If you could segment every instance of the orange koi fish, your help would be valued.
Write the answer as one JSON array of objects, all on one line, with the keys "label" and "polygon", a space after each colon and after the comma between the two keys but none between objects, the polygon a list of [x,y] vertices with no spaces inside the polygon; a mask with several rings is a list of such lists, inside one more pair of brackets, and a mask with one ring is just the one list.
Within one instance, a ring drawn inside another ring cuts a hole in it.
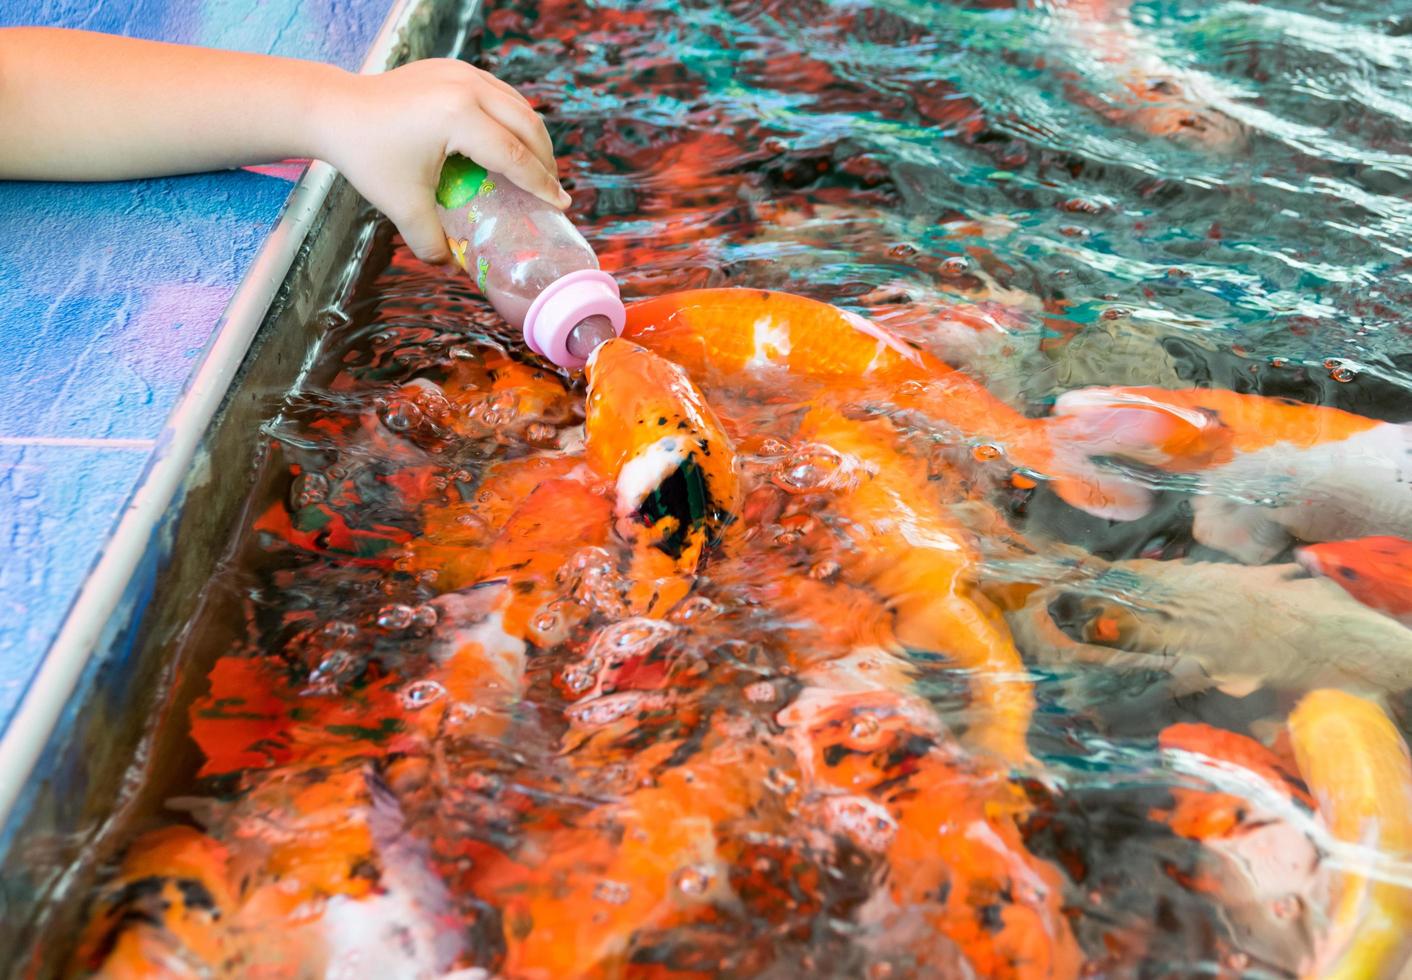
[{"label": "orange koi fish", "polygon": [[[1337,409],[1215,389],[1095,388],[1067,392],[1056,401],[1055,414],[1072,438],[1087,444],[1090,457],[1121,457],[1155,469],[1194,476],[1194,534],[1197,541],[1251,564],[1269,561],[1294,539],[1315,543],[1385,533],[1412,537],[1412,427],[1372,420]],[[1149,490],[1113,472],[1104,482],[1110,486],[1127,482],[1136,517],[1151,507]],[[1083,499],[1069,497],[1061,485],[1058,493],[1082,509],[1091,509]]]},{"label": "orange koi fish", "polygon": [[587,463],[598,475],[613,482],[619,534],[632,542],[635,566],[628,574],[635,583],[656,583],[648,608],[667,608],[685,596],[706,544],[719,537],[724,522],[739,509],[740,486],[734,447],[718,418],[680,367],[628,341],[612,340],[595,349],[585,369],[588,380],[585,432]]},{"label": "orange koi fish", "polygon": [[910,690],[914,672],[892,633],[893,618],[877,598],[853,586],[781,570],[775,563],[791,559],[775,551],[773,556],[748,553],[735,558],[745,576],[741,591],[749,604],[770,612],[765,634],[780,639],[801,689],[773,718],[784,730],[796,764],[761,777],[778,784],[787,773],[789,810],[814,846],[830,851],[841,840],[881,863],[882,875],[878,889],[859,912],[866,949],[900,975],[965,974],[1004,977],[1076,977],[1081,956],[1061,907],[1062,888],[1056,870],[1027,852],[1017,827],[1029,804],[1007,777],[1008,762],[963,753],[930,703]]},{"label": "orange koi fish", "polygon": [[1295,550],[1296,562],[1310,573],[1327,577],[1364,605],[1393,617],[1405,626],[1412,627],[1412,540],[1389,536],[1377,536],[1305,546]]},{"label": "orange koi fish", "polygon": [[377,974],[432,978],[446,975],[461,954],[461,939],[452,923],[446,889],[427,867],[427,856],[405,840],[394,800],[369,786],[361,767],[276,771],[218,819],[224,841],[180,825],[148,833],[131,847],[116,878],[99,894],[97,911],[82,938],[70,971],[75,975],[118,978],[238,976],[278,980],[370,970]]},{"label": "orange koi fish", "polygon": [[827,446],[852,462],[852,473],[841,473],[834,504],[838,518],[845,523],[848,544],[836,553],[846,573],[878,592],[894,612],[896,638],[908,648],[938,653],[969,672],[979,716],[970,740],[1014,761],[1029,759],[1025,738],[1034,704],[1029,679],[1000,614],[976,588],[975,570],[980,561],[967,534],[927,495],[925,466],[888,448],[892,434],[887,422],[856,422],[821,406],[810,411],[798,433],[803,441]]},{"label": "orange koi fish", "polygon": [[714,398],[717,388],[747,388],[752,381],[775,374],[796,390],[807,384],[835,401],[876,402],[925,415],[996,456],[1004,454],[1012,465],[1053,481],[1061,494],[1091,510],[1136,516],[1148,508],[1145,495],[1131,501],[1127,483],[1105,479],[1082,446],[1071,447],[1052,436],[1053,420],[1029,419],[990,393],[982,384],[864,318],[823,303],[788,294],[748,289],[708,289],[682,292],[641,301],[629,307],[625,335],[686,369]]},{"label": "orange koi fish", "polygon": [[530,834],[512,856],[483,848],[463,883],[475,893],[503,910],[506,946],[504,975],[523,980],[623,976],[636,938],[708,915],[716,902],[728,901],[729,825],[746,817],[769,794],[762,775],[785,761],[763,744],[739,741],[715,731],[689,761],[656,774],[651,783],[543,835]]}]

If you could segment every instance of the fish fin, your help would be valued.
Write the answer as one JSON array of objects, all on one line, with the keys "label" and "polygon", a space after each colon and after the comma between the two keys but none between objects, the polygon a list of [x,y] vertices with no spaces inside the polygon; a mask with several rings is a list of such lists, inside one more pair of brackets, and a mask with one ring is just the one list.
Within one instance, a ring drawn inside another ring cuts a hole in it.
[{"label": "fish fin", "polygon": [[1149,393],[1118,388],[1091,388],[1069,391],[1056,398],[1051,423],[1057,436],[1067,442],[1073,451],[1080,451],[1089,457],[1110,456],[1122,457],[1152,466],[1181,470],[1199,469],[1228,456],[1230,433],[1212,414],[1160,400]]},{"label": "fish fin", "polygon": [[1224,552],[1246,564],[1263,564],[1268,562],[1287,546],[1291,540],[1288,531],[1272,516],[1269,509],[1219,496],[1196,497],[1193,506],[1193,535],[1198,543]]},{"label": "fish fin", "polygon": [[1091,467],[1083,467],[1083,474],[1057,478],[1052,483],[1055,493],[1068,504],[1091,515],[1113,521],[1131,521],[1145,516],[1152,508],[1156,496],[1150,489],[1115,475],[1110,475]]},{"label": "fish fin", "polygon": [[1217,690],[1233,698],[1239,699],[1247,697],[1261,687],[1261,682],[1258,678],[1251,676],[1232,675],[1232,676],[1217,678],[1214,685]]}]

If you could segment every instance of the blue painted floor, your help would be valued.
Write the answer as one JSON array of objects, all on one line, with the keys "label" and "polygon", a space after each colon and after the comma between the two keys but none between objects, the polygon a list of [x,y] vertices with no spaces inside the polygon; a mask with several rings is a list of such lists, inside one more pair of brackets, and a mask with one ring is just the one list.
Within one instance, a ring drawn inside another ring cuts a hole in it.
[{"label": "blue painted floor", "polygon": [[[4,728],[149,464],[179,398],[210,345],[223,312],[288,200],[297,166],[285,176],[239,171],[160,180],[86,185],[0,182],[0,539],[0,733]],[[62,26],[326,61],[357,70],[392,6],[388,0],[142,0],[138,3],[0,0],[0,26]]]}]

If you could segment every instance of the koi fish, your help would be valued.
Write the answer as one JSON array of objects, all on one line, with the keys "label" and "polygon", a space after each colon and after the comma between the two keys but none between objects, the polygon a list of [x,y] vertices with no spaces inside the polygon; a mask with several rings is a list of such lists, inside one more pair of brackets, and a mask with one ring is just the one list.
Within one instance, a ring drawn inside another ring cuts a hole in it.
[{"label": "koi fish", "polygon": [[720,389],[745,389],[773,375],[796,391],[805,384],[832,402],[871,402],[919,413],[957,433],[965,441],[1032,474],[1052,480],[1061,495],[1096,512],[1138,517],[1151,506],[1146,492],[1106,476],[1083,445],[1069,446],[1054,420],[1028,419],[972,378],[864,318],[821,302],[787,294],[748,289],[710,289],[687,291],[644,300],[629,306],[624,335],[684,368],[714,401]]},{"label": "koi fish", "polygon": [[1412,541],[1396,537],[1378,536],[1345,541],[1329,542],[1301,547],[1295,550],[1295,561],[1312,574],[1327,577],[1364,605],[1393,617],[1405,626],[1412,627]]},{"label": "koi fish", "polygon": [[657,594],[644,608],[667,608],[685,596],[705,546],[719,537],[723,523],[739,509],[740,487],[734,447],[716,415],[680,367],[628,341],[612,340],[595,349],[585,368],[588,381],[585,457],[597,474],[613,481],[618,530],[628,540],[642,539],[632,547],[636,564],[628,573],[634,582],[653,583]]},{"label": "koi fish", "polygon": [[[973,586],[971,571],[979,562],[962,529],[939,508],[928,503],[926,469],[884,447],[894,439],[890,426],[853,421],[821,403],[799,424],[798,440],[846,462],[836,478],[832,503],[860,539],[838,552],[851,574],[887,596],[898,618],[898,639],[915,649],[935,650],[971,672],[978,702],[988,707],[975,741],[1016,760],[1029,757],[1023,741],[1033,703],[1025,673],[1000,615]],[[752,375],[780,371],[792,384],[811,380],[846,397],[865,385],[894,398],[898,387],[932,378],[948,392],[947,398],[931,391],[926,402],[959,427],[985,431],[1008,428],[1020,452],[1044,452],[1034,440],[1035,426],[970,379],[863,319],[828,305],[789,295],[742,289],[692,291],[633,304],[624,333],[700,379],[710,394],[749,387]]]},{"label": "koi fish", "polygon": [[1062,34],[1082,44],[1084,54],[1098,63],[1086,75],[1111,75],[1111,80],[1099,96],[1083,90],[1075,79],[1065,86],[1069,97],[1113,122],[1150,135],[1168,138],[1210,151],[1230,153],[1245,148],[1249,136],[1241,124],[1218,107],[1222,100],[1213,93],[1211,84],[1194,73],[1181,71],[1167,63],[1131,23],[1128,0],[1068,0],[1054,10]]},{"label": "koi fish", "polygon": [[71,967],[72,974],[105,978],[240,976],[295,978],[313,975],[335,976],[368,968],[381,974],[430,979],[446,975],[462,953],[461,939],[448,924],[449,900],[443,885],[426,868],[427,856],[405,840],[394,801],[370,786],[360,767],[280,771],[264,778],[254,792],[215,819],[249,828],[224,842],[189,827],[175,826],[151,832],[132,844],[116,877],[99,893],[97,913],[90,921]]},{"label": "koi fish", "polygon": [[834,411],[817,406],[802,421],[798,437],[805,442],[825,446],[853,461],[851,474],[842,474],[833,501],[838,517],[848,525],[849,546],[838,550],[838,559],[847,573],[882,596],[894,612],[896,639],[913,650],[934,652],[969,672],[974,698],[982,707],[973,741],[1014,761],[1028,760],[1025,738],[1034,704],[1029,679],[1001,616],[976,587],[975,577],[979,559],[967,534],[926,493],[926,467],[889,449],[890,427],[884,422],[856,422]]},{"label": "koi fish", "polygon": [[[1412,537],[1412,427],[1373,420],[1332,408],[1214,389],[1098,388],[1067,392],[1056,401],[1055,416],[1060,427],[1091,457],[1120,457],[1160,471],[1190,476],[1192,490],[1195,540],[1251,564],[1269,561],[1295,539],[1314,543],[1385,533]],[[1135,504],[1129,514],[1106,512],[1056,486],[1059,495],[1080,508],[1119,520],[1141,515],[1151,508],[1151,490],[1112,471],[1098,479],[1117,494],[1116,485],[1127,483],[1126,497]]]},{"label": "koi fish", "polygon": [[[1296,564],[1249,567],[1223,563],[1135,560],[1110,563],[1088,562],[1094,573],[1087,581],[1045,585],[1032,594],[1021,611],[1010,616],[1010,626],[1022,650],[1043,660],[1100,663],[1119,668],[1151,670],[1172,675],[1179,692],[1218,687],[1238,696],[1262,685],[1302,691],[1332,685],[1373,693],[1412,688],[1412,631],[1354,601],[1331,581],[1303,576]],[[1056,621],[1056,614],[1070,621],[1067,630]]]},{"label": "koi fish", "polygon": [[1293,766],[1253,740],[1200,725],[1176,725],[1162,732],[1163,752],[1181,771],[1229,788],[1246,783],[1240,795],[1185,788],[1175,790],[1176,805],[1170,812],[1153,814],[1180,835],[1196,839],[1220,862],[1214,877],[1198,879],[1234,916],[1241,950],[1303,977],[1397,977],[1412,952],[1408,926],[1412,913],[1412,888],[1401,872],[1412,853],[1412,759],[1402,736],[1378,704],[1342,691],[1321,688],[1307,693],[1289,716],[1286,729]]},{"label": "koi fish", "polygon": [[[403,777],[389,799],[366,770],[494,772],[490,748],[522,733],[515,710],[533,679],[531,651],[558,648],[588,616],[603,616],[619,641],[637,630],[677,629],[654,618],[687,605],[686,592],[717,562],[749,563],[757,553],[742,522],[742,478],[730,429],[681,367],[624,339],[600,347],[591,363],[582,453],[493,464],[464,503],[429,502],[420,513],[430,533],[406,545],[395,565],[443,588],[421,659],[405,659],[406,678],[373,672],[348,692],[289,691],[291,664],[273,657],[226,666],[200,709],[212,773],[247,767],[236,800],[208,808],[203,848],[230,853],[232,912],[191,940],[158,926],[173,948],[231,945],[222,962],[201,964],[206,973],[251,964],[345,963],[362,940],[394,947],[367,917],[378,913],[416,942],[416,964],[452,965],[437,932],[444,905],[425,875],[493,910],[506,975],[554,977],[621,973],[652,937],[719,917],[750,894],[734,870],[768,839],[790,854],[828,853],[816,841],[867,831],[849,816],[855,803],[899,831],[869,850],[888,881],[870,908],[881,949],[896,946],[922,969],[953,961],[996,976],[1076,976],[1079,954],[1061,909],[1057,872],[1027,852],[1018,827],[1024,800],[1008,779],[1008,764],[1023,758],[1032,696],[1003,620],[974,587],[975,550],[958,524],[932,498],[926,465],[892,447],[898,435],[887,420],[857,421],[823,403],[787,425],[798,440],[842,467],[822,474],[830,492],[816,496],[801,473],[779,479],[825,514],[813,561],[837,561],[839,583],[821,583],[814,597],[852,595],[869,614],[799,661],[811,695],[798,703],[788,738],[712,710],[705,673],[683,674],[617,642],[598,665],[598,682],[568,692],[562,782],[592,788],[615,762],[633,778],[606,801],[583,794],[564,804],[484,805],[486,826],[423,838],[386,829],[408,805],[436,813],[436,779]],[[909,683],[914,671],[902,644],[968,668],[976,718],[966,738],[998,757],[967,759]],[[873,755],[878,781],[844,790],[840,774],[867,770],[834,764],[837,724],[868,706],[898,715],[891,748]],[[451,384],[401,392],[431,424],[422,438],[480,438],[438,407],[459,395]],[[801,772],[807,764],[821,814],[809,831],[781,804],[771,772]],[[620,737],[619,710],[663,714],[682,731],[644,746]],[[251,949],[252,928],[297,922],[265,947]],[[730,405],[750,395],[738,378],[709,390]],[[116,927],[114,945],[141,941],[128,921]],[[383,857],[403,845],[417,853],[395,863]],[[918,918],[918,929],[893,931],[888,925]],[[829,623],[832,607],[803,614]]]},{"label": "koi fish", "polygon": [[1149,813],[1179,836],[1202,844],[1194,868],[1173,868],[1168,872],[1187,888],[1208,895],[1223,910],[1225,922],[1237,951],[1264,967],[1295,973],[1313,957],[1320,925],[1320,853],[1306,831],[1316,805],[1300,781],[1295,766],[1252,738],[1203,724],[1181,723],[1162,730],[1158,742],[1164,763],[1182,782],[1172,788],[1173,806]]},{"label": "koi fish", "polygon": [[[1335,866],[1327,929],[1320,950],[1303,976],[1329,978],[1396,977],[1412,951],[1412,888],[1405,880],[1407,862],[1412,856],[1412,764],[1406,743],[1384,710],[1373,702],[1338,690],[1310,691],[1291,714],[1287,725],[1299,770],[1317,804],[1321,818],[1335,840],[1351,849]],[[1393,868],[1377,868],[1395,861]]]}]

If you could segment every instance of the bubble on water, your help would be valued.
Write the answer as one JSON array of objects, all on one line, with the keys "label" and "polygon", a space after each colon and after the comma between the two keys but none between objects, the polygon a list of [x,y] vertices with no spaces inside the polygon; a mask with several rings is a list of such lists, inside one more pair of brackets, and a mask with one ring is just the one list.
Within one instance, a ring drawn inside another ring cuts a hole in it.
[{"label": "bubble on water", "polygon": [[624,905],[631,897],[631,889],[629,885],[624,883],[606,879],[597,883],[594,889],[593,896],[597,900],[616,905]]},{"label": "bubble on water", "polygon": [[706,894],[712,887],[715,877],[715,871],[708,866],[696,865],[691,865],[678,870],[673,878],[673,883],[677,890],[688,896],[696,897]]},{"label": "bubble on water", "polygon": [[439,616],[436,607],[428,603],[424,603],[412,608],[412,626],[419,629],[428,630],[433,628],[438,624]]},{"label": "bubble on water", "polygon": [[669,620],[678,624],[685,624],[695,622],[703,622],[713,618],[722,612],[722,607],[714,601],[704,596],[691,596],[678,603],[668,615]]},{"label": "bubble on water", "polygon": [[1063,201],[1059,206],[1061,210],[1071,213],[1100,214],[1106,209],[1101,202],[1081,197],[1074,197]]},{"label": "bubble on water", "polygon": [[597,727],[610,724],[629,714],[637,708],[637,692],[623,692],[622,694],[603,696],[573,705],[566,709],[566,714],[572,722],[585,727]]},{"label": "bubble on water", "polygon": [[467,419],[493,429],[508,426],[517,419],[519,412],[518,399],[514,392],[502,391],[490,395],[470,406],[465,413]]},{"label": "bubble on water", "polygon": [[632,617],[600,629],[589,644],[588,657],[605,661],[627,659],[645,655],[666,639],[677,632],[677,627],[666,621],[642,617]]},{"label": "bubble on water", "polygon": [[405,434],[419,428],[425,421],[425,416],[419,407],[409,399],[396,396],[384,403],[379,410],[379,416],[383,424],[391,431],[398,434]]},{"label": "bubble on water", "polygon": [[453,732],[468,725],[482,714],[482,709],[473,703],[461,701],[456,701],[448,706],[442,720],[443,729]]},{"label": "bubble on water", "polygon": [[754,703],[767,703],[775,701],[778,697],[778,693],[774,685],[768,681],[757,681],[745,687],[743,692],[746,699]]},{"label": "bubble on water", "polygon": [[878,719],[873,714],[861,714],[855,718],[850,730],[851,736],[856,739],[868,739],[877,735],[882,727]]},{"label": "bubble on water", "polygon": [[400,631],[405,630],[413,624],[416,615],[412,607],[404,604],[389,604],[379,609],[376,618],[377,625],[382,629],[389,631]]},{"label": "bubble on water", "polygon": [[1251,962],[1251,957],[1247,953],[1240,951],[1231,951],[1222,958],[1223,963],[1228,969],[1236,971],[1244,971],[1248,969]]},{"label": "bubble on water", "polygon": [[1003,452],[1002,448],[997,445],[989,443],[981,443],[972,448],[972,454],[975,459],[982,462],[991,461],[1000,458]]},{"label": "bubble on water", "polygon": [[561,676],[562,682],[567,689],[576,694],[580,694],[593,688],[597,682],[600,666],[597,662],[589,661],[582,661],[566,667]]},{"label": "bubble on water", "polygon": [[1269,363],[1272,368],[1281,369],[1288,368],[1291,362],[1287,357],[1275,356],[1270,358]]},{"label": "bubble on water", "polygon": [[437,681],[429,680],[423,680],[412,683],[402,689],[399,696],[403,707],[409,710],[418,710],[426,707],[440,699],[447,694],[445,687]]},{"label": "bubble on water", "polygon": [[556,581],[573,589],[575,598],[611,618],[620,618],[629,614],[625,598],[627,583],[617,571],[608,552],[600,547],[588,547],[576,552],[556,573]]},{"label": "bubble on water", "polygon": [[822,581],[832,580],[842,570],[840,565],[837,561],[826,559],[816,563],[809,569],[808,574],[811,579]]},{"label": "bubble on water", "polygon": [[1068,238],[1077,239],[1083,239],[1089,237],[1091,234],[1090,230],[1080,226],[1069,224],[1059,226],[1058,230],[1061,235]]},{"label": "bubble on water", "polygon": [[787,455],[790,451],[790,446],[781,440],[773,437],[767,437],[759,444],[759,456],[773,457]]},{"label": "bubble on water", "polygon": [[894,257],[903,259],[912,257],[918,254],[918,249],[913,245],[906,243],[900,243],[889,249],[889,254]]},{"label": "bubble on water", "polygon": [[536,422],[527,427],[525,431],[525,439],[529,442],[539,444],[545,444],[553,442],[557,434],[557,430],[551,425],[541,422]]},{"label": "bubble on water", "polygon": [[825,823],[833,832],[846,837],[866,851],[877,852],[884,850],[889,846],[897,830],[897,823],[890,813],[878,803],[864,796],[828,796],[823,805]]},{"label": "bubble on water", "polygon": [[574,551],[556,573],[556,580],[561,584],[570,584],[578,579],[586,571],[594,567],[607,569],[612,567],[612,557],[606,549],[594,545]]},{"label": "bubble on water", "polygon": [[811,493],[832,492],[847,488],[851,484],[856,466],[854,461],[828,446],[820,444],[806,444],[798,447],[775,465],[771,472],[771,480],[777,487],[795,495]]},{"label": "bubble on water", "polygon": [[326,501],[330,490],[330,484],[326,477],[318,473],[306,471],[296,476],[291,485],[289,499],[290,509],[297,510]]},{"label": "bubble on water", "polygon": [[776,767],[772,767],[767,772],[763,781],[764,786],[773,792],[781,794],[787,794],[793,791],[797,784],[795,778],[783,769]]},{"label": "bubble on water", "polygon": [[939,270],[940,275],[947,278],[958,278],[967,274],[971,269],[971,261],[963,256],[951,256],[940,263]]},{"label": "bubble on water", "polygon": [[358,629],[354,624],[340,620],[330,620],[324,624],[320,631],[321,636],[331,644],[344,644],[352,641],[358,635]]},{"label": "bubble on water", "polygon": [[335,650],[322,659],[309,676],[308,693],[329,695],[337,693],[341,684],[351,679],[358,669],[358,661],[345,650]]},{"label": "bubble on water", "polygon": [[1346,383],[1353,381],[1358,375],[1357,369],[1345,361],[1335,358],[1331,358],[1324,361],[1324,366],[1329,372],[1330,378],[1337,382]]},{"label": "bubble on water", "polygon": [[1131,316],[1132,310],[1128,308],[1119,306],[1114,306],[1104,309],[1100,314],[1100,319],[1107,321],[1112,321],[1122,319]]}]

